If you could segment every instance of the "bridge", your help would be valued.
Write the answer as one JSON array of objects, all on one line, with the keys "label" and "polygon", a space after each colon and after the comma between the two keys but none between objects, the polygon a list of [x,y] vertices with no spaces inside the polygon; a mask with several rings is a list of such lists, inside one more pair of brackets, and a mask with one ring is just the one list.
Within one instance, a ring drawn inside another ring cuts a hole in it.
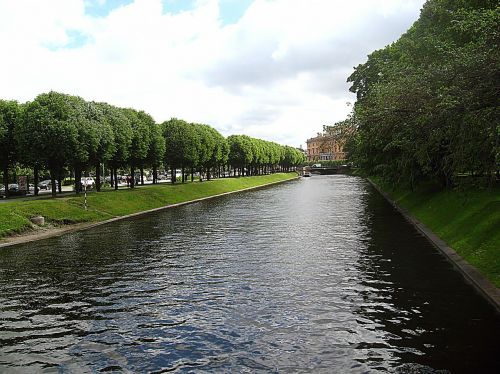
[{"label": "bridge", "polygon": [[328,175],[348,172],[351,169],[349,165],[336,165],[338,166],[318,167],[309,167],[308,170],[313,174]]}]

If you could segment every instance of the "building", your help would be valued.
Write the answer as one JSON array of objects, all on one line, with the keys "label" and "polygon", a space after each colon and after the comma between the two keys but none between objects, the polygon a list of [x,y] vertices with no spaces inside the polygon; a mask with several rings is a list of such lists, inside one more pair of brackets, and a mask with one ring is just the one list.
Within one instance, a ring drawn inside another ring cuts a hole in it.
[{"label": "building", "polygon": [[319,134],[315,137],[307,140],[307,160],[310,161],[342,160],[346,159],[346,154],[343,149],[344,143],[338,140],[332,135],[317,133]]}]

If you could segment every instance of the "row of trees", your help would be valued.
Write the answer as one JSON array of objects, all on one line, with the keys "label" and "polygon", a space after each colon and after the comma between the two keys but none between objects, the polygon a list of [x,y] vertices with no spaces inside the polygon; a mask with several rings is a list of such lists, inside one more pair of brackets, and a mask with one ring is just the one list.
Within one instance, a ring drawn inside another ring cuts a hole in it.
[{"label": "row of trees", "polygon": [[482,176],[481,181],[490,182],[497,178],[500,167],[500,128],[498,102],[500,83],[499,29],[500,9],[496,0],[429,0],[424,5],[419,19],[398,41],[369,55],[367,62],[358,66],[348,80],[352,84],[351,91],[356,93],[357,99],[352,116],[346,122],[355,130],[347,146],[351,159],[370,173],[381,175],[396,183],[406,183],[413,186],[420,180],[427,179],[440,180],[447,188],[460,182],[462,175]]},{"label": "row of trees", "polygon": [[56,194],[57,184],[60,190],[66,170],[72,170],[75,178],[75,189],[77,193],[81,191],[81,177],[85,171],[95,170],[96,188],[100,190],[101,166],[105,163],[111,171],[115,188],[118,188],[118,169],[128,167],[132,176],[140,169],[143,184],[144,168],[153,168],[153,184],[157,181],[158,169],[162,163],[170,168],[175,183],[175,169],[182,168],[182,181],[185,182],[185,171],[198,172],[210,179],[211,175],[219,175],[229,167],[240,170],[238,175],[250,175],[273,171],[278,168],[285,170],[304,161],[302,154],[294,148],[244,136],[231,136],[226,139],[213,128],[207,125],[189,123],[175,118],[158,125],[148,113],[126,108],[118,108],[105,103],[88,102],[79,97],[53,92],[40,94],[33,101],[25,104],[0,100],[0,164],[2,168],[6,192],[8,196],[9,169],[18,164],[33,168],[34,184],[38,185],[40,170],[49,170],[52,183],[52,195]]},{"label": "row of trees", "polygon": [[209,179],[211,175],[219,176],[232,173],[239,176],[248,175],[256,175],[273,172],[277,169],[285,171],[304,162],[306,157],[299,150],[289,146],[283,146],[276,143],[262,140],[243,135],[231,135],[226,139],[213,128],[207,125],[188,123],[182,120],[174,118],[162,124],[163,135],[166,141],[165,164],[169,166],[174,180],[174,173],[177,168],[182,170],[182,181],[185,181],[187,170],[191,175],[191,180],[195,171]]}]

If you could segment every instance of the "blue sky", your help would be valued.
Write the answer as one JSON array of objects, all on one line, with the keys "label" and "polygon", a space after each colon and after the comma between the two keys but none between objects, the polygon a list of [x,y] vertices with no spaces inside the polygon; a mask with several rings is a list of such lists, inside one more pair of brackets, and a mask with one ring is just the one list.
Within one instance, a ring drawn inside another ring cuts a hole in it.
[{"label": "blue sky", "polygon": [[[238,21],[251,4],[253,0],[219,0],[220,14],[220,19],[223,24],[232,24]],[[86,3],[86,7],[85,11],[89,15],[97,17],[102,17],[106,16],[114,9],[132,3],[134,0],[88,0]],[[197,3],[197,0],[162,0],[165,13],[177,14],[184,11],[188,11],[194,9]]]},{"label": "blue sky", "polygon": [[[244,14],[254,0],[218,0],[219,8],[219,18],[222,26],[236,23]],[[85,0],[85,14],[93,17],[100,18],[105,17],[111,13],[115,9],[131,4],[135,0]],[[92,41],[92,38],[79,30],[70,29],[66,30],[68,42],[62,45],[47,43],[46,46],[50,51],[56,51],[62,49],[70,49],[79,48]],[[177,14],[182,12],[194,10],[199,2],[198,0],[162,0],[164,13]]]},{"label": "blue sky", "polygon": [[124,5],[130,4],[134,0],[85,0],[85,10],[87,14],[93,16],[98,17],[102,17],[106,16],[114,9]]}]

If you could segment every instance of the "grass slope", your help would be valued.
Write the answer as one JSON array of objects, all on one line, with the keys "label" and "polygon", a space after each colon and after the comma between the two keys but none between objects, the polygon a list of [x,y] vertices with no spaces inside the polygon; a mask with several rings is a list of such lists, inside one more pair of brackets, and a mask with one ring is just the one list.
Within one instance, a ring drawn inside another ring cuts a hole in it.
[{"label": "grass slope", "polygon": [[374,181],[383,189],[401,206],[405,208],[415,217],[428,227],[467,261],[478,269],[498,287],[500,287],[500,188],[496,188],[485,190],[470,190],[464,191],[448,190],[444,191],[428,185],[413,191],[391,187],[375,179]]},{"label": "grass slope", "polygon": [[173,185],[167,184],[141,186],[134,189],[111,190],[98,193],[87,194],[88,208],[87,212],[83,207],[83,196],[74,196],[33,200],[25,199],[0,203],[0,238],[25,231],[31,228],[30,218],[37,215],[43,215],[48,225],[57,225],[86,222],[95,222],[142,211],[219,194],[286,180],[297,177],[297,173],[281,173],[272,175],[238,178],[225,178],[208,181]]}]

